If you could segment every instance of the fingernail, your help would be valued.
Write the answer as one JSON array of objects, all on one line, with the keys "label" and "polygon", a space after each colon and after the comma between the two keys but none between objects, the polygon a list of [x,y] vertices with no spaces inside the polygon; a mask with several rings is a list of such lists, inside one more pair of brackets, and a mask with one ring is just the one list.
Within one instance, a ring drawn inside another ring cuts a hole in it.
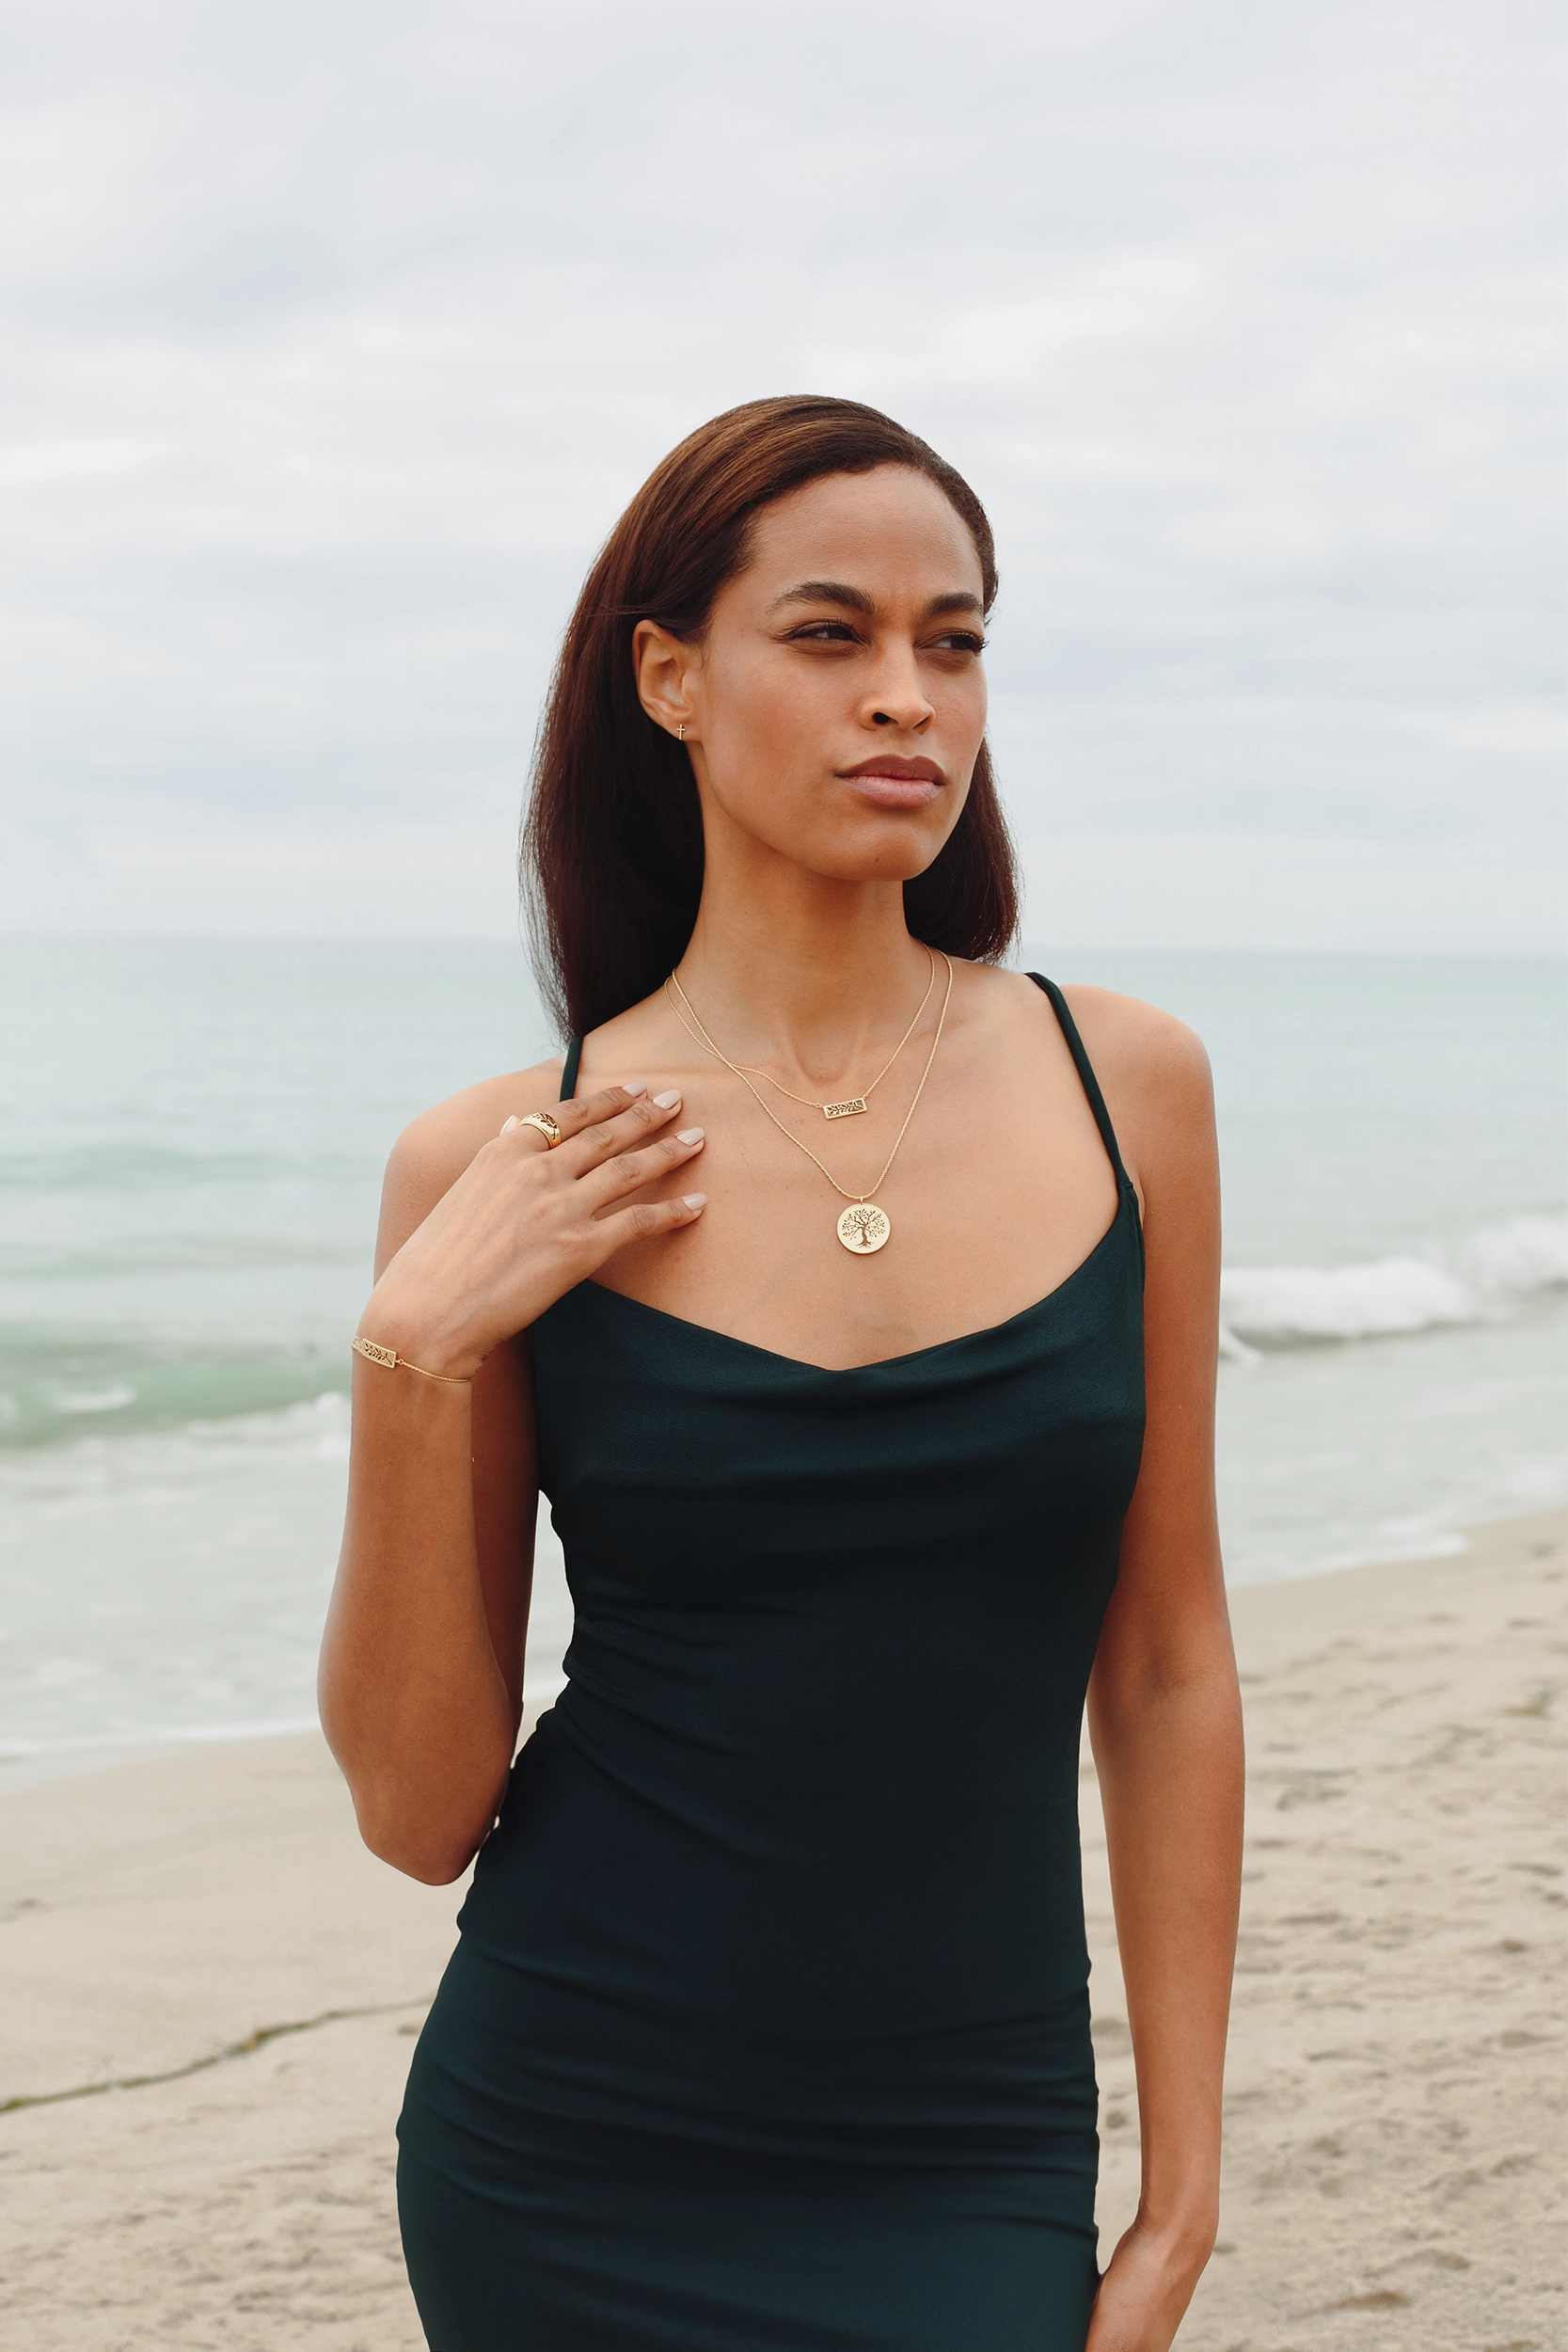
[{"label": "fingernail", "polygon": [[701,1210],[705,1204],[707,1197],[705,1193],[698,1192],[683,1196],[685,1205],[694,1210]]},{"label": "fingernail", "polygon": [[640,1097],[647,1091],[646,1084],[642,1082],[637,1082],[625,1085],[622,1090],[628,1096],[635,1099]]},{"label": "fingernail", "polygon": [[514,1129],[520,1123],[517,1115],[508,1117],[499,1132],[503,1136]]},{"label": "fingernail", "polygon": [[673,1108],[682,1099],[680,1089],[670,1089],[652,1098],[655,1106],[666,1109]]},{"label": "fingernail", "polygon": [[690,1146],[703,1140],[705,1131],[700,1127],[695,1127],[676,1132],[675,1139],[684,1145]]}]

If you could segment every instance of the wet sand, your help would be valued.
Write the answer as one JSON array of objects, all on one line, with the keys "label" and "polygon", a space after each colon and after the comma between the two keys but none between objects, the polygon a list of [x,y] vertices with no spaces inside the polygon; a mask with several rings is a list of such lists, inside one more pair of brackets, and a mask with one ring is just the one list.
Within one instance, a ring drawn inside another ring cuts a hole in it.
[{"label": "wet sand", "polygon": [[[1554,2352],[1564,2341],[1564,1961],[1568,1954],[1561,1724],[1568,1648],[1568,1513],[1483,1529],[1456,1558],[1351,1571],[1232,1596],[1249,1726],[1249,1838],[1229,2074],[1225,2210],[1218,2250],[1179,2340],[1185,2352]],[[420,2352],[394,2223],[392,2128],[413,2037],[450,1948],[460,1889],[420,1889],[363,1853],[332,1761],[314,1737],[204,1748],[0,1793],[0,2100],[22,2101],[0,2112],[0,2309],[7,2340],[31,2351]],[[1101,2218],[1108,2251],[1136,2196],[1136,2111],[1092,1771],[1085,1769],[1085,1839],[1105,2152]]]}]

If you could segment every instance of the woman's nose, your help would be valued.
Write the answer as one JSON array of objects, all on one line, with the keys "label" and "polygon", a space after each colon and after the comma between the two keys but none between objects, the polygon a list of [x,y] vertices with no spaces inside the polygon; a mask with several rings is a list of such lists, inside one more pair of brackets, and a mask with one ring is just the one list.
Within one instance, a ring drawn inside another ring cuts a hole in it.
[{"label": "woman's nose", "polygon": [[894,665],[893,674],[884,673],[869,694],[863,721],[879,727],[897,726],[909,731],[918,731],[935,714],[923,688],[912,660],[908,665]]}]

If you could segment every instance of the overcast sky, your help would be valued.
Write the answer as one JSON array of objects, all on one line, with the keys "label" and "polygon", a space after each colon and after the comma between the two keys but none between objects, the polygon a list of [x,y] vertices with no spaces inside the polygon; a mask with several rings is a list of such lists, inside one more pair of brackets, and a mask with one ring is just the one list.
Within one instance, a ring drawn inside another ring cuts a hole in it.
[{"label": "overcast sky", "polygon": [[589,557],[662,452],[707,415],[764,392],[830,390],[885,405],[964,469],[993,516],[1003,575],[990,665],[998,772],[1025,852],[1034,944],[1542,950],[1563,946],[1562,25],[1556,0],[1102,0],[1002,5],[496,4],[0,0],[0,304],[4,332],[0,930],[515,937],[512,845],[543,678]]}]

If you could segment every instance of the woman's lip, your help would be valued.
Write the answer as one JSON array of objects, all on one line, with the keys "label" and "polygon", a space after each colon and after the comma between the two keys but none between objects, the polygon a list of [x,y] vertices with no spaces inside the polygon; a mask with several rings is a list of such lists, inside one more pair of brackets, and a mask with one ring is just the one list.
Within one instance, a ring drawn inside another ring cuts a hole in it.
[{"label": "woman's lip", "polygon": [[886,751],[869,757],[850,768],[837,772],[846,779],[875,775],[907,780],[913,779],[925,780],[940,785],[945,781],[944,771],[937,762],[924,755],[911,758]]},{"label": "woman's lip", "polygon": [[910,809],[924,806],[935,798],[942,788],[941,784],[923,777],[873,772],[846,774],[841,779],[859,794],[877,805],[892,809]]},{"label": "woman's lip", "polygon": [[841,779],[876,804],[890,808],[916,808],[929,803],[945,781],[942,770],[928,758],[907,759],[895,755],[883,755],[881,758],[868,759],[853,769],[837,771]]}]

